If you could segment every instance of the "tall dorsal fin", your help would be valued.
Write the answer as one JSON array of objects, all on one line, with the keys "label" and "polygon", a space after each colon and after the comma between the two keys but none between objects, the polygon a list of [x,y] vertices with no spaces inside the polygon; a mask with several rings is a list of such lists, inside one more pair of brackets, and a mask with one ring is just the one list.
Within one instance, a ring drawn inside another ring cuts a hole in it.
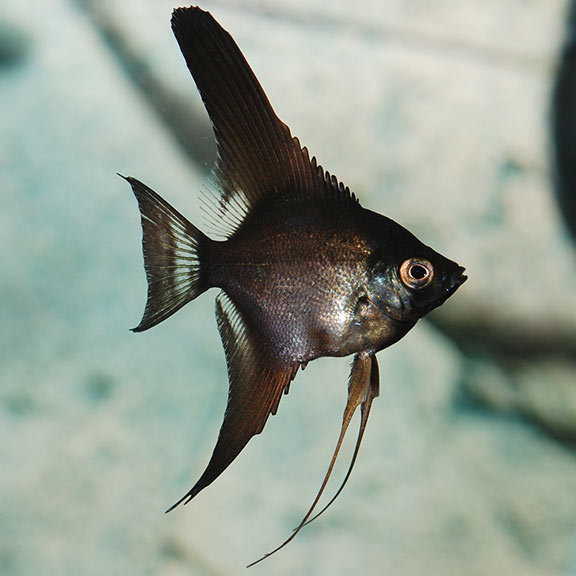
[{"label": "tall dorsal fin", "polygon": [[216,137],[219,157],[215,171],[220,192],[219,215],[224,217],[230,209],[244,215],[261,203],[276,196],[300,198],[322,198],[357,203],[355,196],[334,177],[324,171],[292,135],[288,126],[278,118],[260,84],[234,40],[209,13],[196,7],[175,9],[172,18],[172,28],[211,119]]}]

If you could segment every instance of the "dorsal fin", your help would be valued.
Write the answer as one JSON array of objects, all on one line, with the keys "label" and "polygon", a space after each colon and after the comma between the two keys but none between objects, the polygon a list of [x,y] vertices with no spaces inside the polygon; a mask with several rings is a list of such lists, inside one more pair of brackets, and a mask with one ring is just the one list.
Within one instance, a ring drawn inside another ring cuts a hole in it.
[{"label": "dorsal fin", "polygon": [[322,198],[353,203],[358,202],[349,189],[325,172],[291,134],[289,128],[276,115],[265,93],[234,40],[209,13],[196,7],[175,9],[172,18],[172,28],[211,119],[216,137],[219,157],[215,171],[220,191],[218,212],[221,218],[234,209],[242,217],[261,203],[276,196],[299,198]]}]

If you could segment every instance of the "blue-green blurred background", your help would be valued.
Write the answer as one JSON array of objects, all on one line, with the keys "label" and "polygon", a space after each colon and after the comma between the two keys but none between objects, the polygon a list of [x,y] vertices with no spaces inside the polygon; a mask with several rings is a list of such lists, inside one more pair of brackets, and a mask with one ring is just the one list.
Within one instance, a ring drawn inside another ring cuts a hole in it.
[{"label": "blue-green blurred background", "polygon": [[[382,396],[375,402],[355,474],[337,504],[278,555],[250,570],[255,575],[561,575],[576,575],[576,263],[574,247],[555,200],[550,144],[551,94],[565,32],[569,0],[357,0],[221,0],[202,3],[230,31],[249,60],[280,117],[329,171],[348,184],[366,206],[400,221],[434,247],[467,267],[470,279],[448,303],[394,347],[380,354]],[[314,497],[336,441],[346,397],[348,360],[319,360],[299,374],[278,413],[226,473],[191,504],[166,516],[162,511],[184,494],[203,470],[215,442],[226,401],[228,377],[213,315],[212,291],[148,333],[135,335],[127,330],[139,322],[146,295],[137,205],[119,172],[145,181],[202,227],[199,198],[215,153],[209,123],[168,24],[174,3],[166,0],[1,0],[0,21],[0,574],[8,576],[162,576],[235,574],[287,537]],[[350,442],[331,489],[344,472]]]}]

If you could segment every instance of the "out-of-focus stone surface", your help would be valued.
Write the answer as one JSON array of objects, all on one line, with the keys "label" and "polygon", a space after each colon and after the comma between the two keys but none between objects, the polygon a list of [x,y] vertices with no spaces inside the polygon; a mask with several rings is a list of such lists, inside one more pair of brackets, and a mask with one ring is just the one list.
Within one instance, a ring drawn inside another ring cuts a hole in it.
[{"label": "out-of-focus stone surface", "polygon": [[[576,528],[575,385],[572,376],[576,317],[574,252],[556,214],[546,156],[546,106],[566,1],[459,1],[388,0],[384,2],[208,2],[204,4],[233,35],[253,66],[278,113],[324,165],[358,193],[364,204],[406,224],[432,245],[467,266],[471,279],[435,318],[456,343],[425,322],[399,344],[380,354],[382,392],[374,407],[356,470],[341,499],[281,554],[252,569],[255,574],[479,575],[566,575],[576,573]],[[336,440],[346,393],[347,360],[321,359],[299,375],[278,413],[225,474],[190,505],[165,516],[162,511],[190,487],[209,457],[226,403],[226,375],[209,293],[152,331],[136,336],[126,330],[137,323],[146,298],[137,207],[127,186],[114,172],[138,176],[196,222],[203,223],[198,201],[204,175],[179,143],[187,145],[174,129],[174,103],[190,102],[189,120],[205,132],[207,120],[169,27],[171,1],[46,1],[35,7],[9,0],[0,9],[0,25],[14,30],[18,49],[10,66],[0,67],[0,251],[3,270],[0,285],[0,573],[12,576],[234,574],[287,537],[311,502]],[[144,91],[134,79],[146,79]]]}]

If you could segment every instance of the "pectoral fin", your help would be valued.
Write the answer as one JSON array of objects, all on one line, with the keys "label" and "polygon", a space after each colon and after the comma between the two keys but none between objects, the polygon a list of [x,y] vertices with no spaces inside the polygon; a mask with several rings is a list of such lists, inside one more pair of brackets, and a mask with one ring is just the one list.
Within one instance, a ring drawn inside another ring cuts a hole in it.
[{"label": "pectoral fin", "polygon": [[210,460],[202,476],[187,494],[167,510],[167,513],[183,502],[187,503],[212,482],[227,468],[243,449],[251,438],[262,431],[270,414],[276,413],[282,393],[286,392],[298,369],[298,364],[287,366],[275,359],[261,343],[262,339],[256,331],[251,327],[235,304],[222,293],[216,300],[216,313],[218,326],[225,351],[229,378],[229,393],[227,406],[217,442]]},{"label": "pectoral fin", "polygon": [[341,492],[350,475],[356,459],[368,418],[373,399],[379,395],[379,378],[377,361],[373,353],[360,353],[355,356],[349,379],[347,403],[344,412],[340,433],[332,459],[316,497],[306,514],[291,536],[284,541],[280,546],[248,566],[252,566],[277,552],[293,540],[298,533],[308,522],[327,484],[339,454],[341,446],[350,422],[357,408],[361,405],[361,417],[360,428],[352,460],[344,480],[336,494],[318,515],[328,508]]}]

